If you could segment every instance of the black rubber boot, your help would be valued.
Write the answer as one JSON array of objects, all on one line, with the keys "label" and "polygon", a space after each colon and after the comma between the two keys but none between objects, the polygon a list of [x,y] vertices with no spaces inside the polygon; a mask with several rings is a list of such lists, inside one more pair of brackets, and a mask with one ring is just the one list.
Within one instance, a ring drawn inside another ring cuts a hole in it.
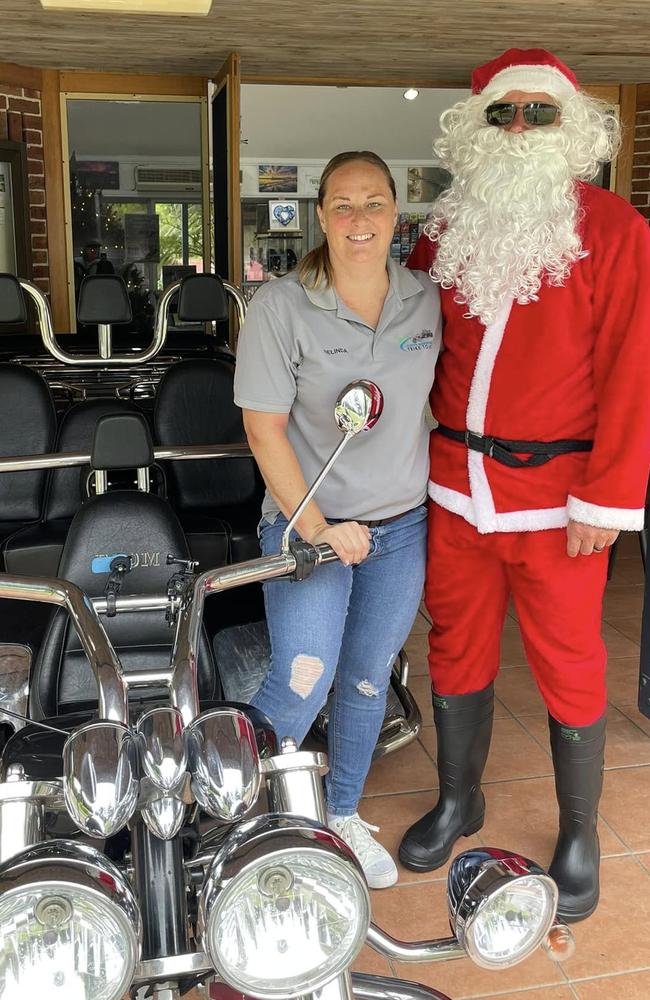
[{"label": "black rubber boot", "polygon": [[591,726],[580,728],[564,726],[549,716],[550,739],[555,775],[556,792],[559,808],[559,836],[549,871],[559,888],[558,915],[568,923],[584,919],[595,911],[599,898],[599,871],[600,851],[597,831],[598,805],[602,790],[606,720],[605,715]]},{"label": "black rubber boot", "polygon": [[438,739],[437,763],[440,785],[439,799],[434,809],[426,814],[406,832],[399,849],[400,862],[407,868],[418,871],[429,871],[440,867],[450,856],[455,841],[461,836],[469,836],[479,830],[484,822],[485,802],[480,784],[490,745],[494,707],[493,684],[482,690],[468,695],[440,696],[433,693],[434,720]]}]

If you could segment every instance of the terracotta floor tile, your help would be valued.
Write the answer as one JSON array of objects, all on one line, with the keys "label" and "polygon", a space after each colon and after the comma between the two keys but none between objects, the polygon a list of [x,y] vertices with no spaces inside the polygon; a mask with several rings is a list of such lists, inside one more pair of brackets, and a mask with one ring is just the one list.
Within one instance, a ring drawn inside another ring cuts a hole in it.
[{"label": "terracotta floor tile", "polygon": [[409,677],[408,687],[418,705],[421,713],[423,727],[433,726],[433,715],[431,691],[431,681],[428,672],[424,675]]},{"label": "terracotta floor tile", "polygon": [[426,616],[420,612],[418,613],[411,630],[411,635],[419,635],[421,634],[428,635],[430,627],[430,622]]},{"label": "terracotta floor tile", "polygon": [[604,622],[602,628],[602,635],[606,645],[609,657],[636,657],[638,660],[639,650],[638,643],[629,638],[606,622]]},{"label": "terracotta floor tile", "polygon": [[[523,781],[501,782],[483,785],[486,802],[486,822],[479,834],[485,844],[516,851],[546,867],[550,863],[557,838],[558,824],[558,814],[553,777],[542,777]],[[628,849],[604,821],[599,824],[599,835],[602,857],[626,853]]]},{"label": "terracotta floor tile", "polygon": [[[635,854],[634,856],[637,861],[650,873],[650,852],[644,852],[646,853]],[[650,997],[650,990],[649,995]]]},{"label": "terracotta floor tile", "polygon": [[638,695],[638,683],[639,665],[638,648],[635,656],[629,656],[610,658],[607,665],[607,673],[606,680],[609,701],[617,707],[636,706]]},{"label": "terracotta floor tile", "polygon": [[639,585],[606,588],[603,604],[603,617],[606,621],[613,617],[632,616],[641,616],[643,604],[643,586]]},{"label": "terracotta floor tile", "polygon": [[[650,764],[650,720],[646,720],[649,724],[648,735],[621,711],[610,705],[608,712],[608,720],[605,762],[605,768],[633,766],[641,764]],[[531,735],[543,745],[548,745],[548,723],[546,718],[541,716],[532,716],[521,719],[522,723]]]},{"label": "terracotta floor tile", "polygon": [[635,704],[621,707],[620,711],[644,732],[648,735],[650,735],[650,719],[640,713]]},{"label": "terracotta floor tile", "polygon": [[496,694],[510,712],[517,717],[532,715],[547,715],[546,708],[533,676],[529,669],[507,669],[499,672],[495,684],[495,690]]},{"label": "terracotta floor tile", "polygon": [[611,617],[607,619],[607,623],[635,643],[640,645],[641,637],[641,616],[637,617]]},{"label": "terracotta floor tile", "polygon": [[[650,851],[650,825],[648,821],[648,789],[650,785],[650,766],[607,771],[600,807],[600,813],[612,829],[633,852]],[[650,884],[647,892],[650,897]]]},{"label": "terracotta floor tile", "polygon": [[644,584],[644,575],[642,562],[638,551],[633,558],[617,558],[612,578],[608,584],[608,589],[620,585]]},{"label": "terracotta floor tile", "polygon": [[[572,925],[576,941],[576,954],[561,966],[568,978],[573,980],[634,970],[650,966],[650,939],[647,934],[650,920],[650,877],[644,875],[635,860],[629,857],[605,858],[601,863],[601,898],[596,912],[586,921]],[[614,996],[626,996],[622,993]]]},{"label": "terracotta floor tile", "polygon": [[[550,756],[544,752],[515,719],[495,719],[491,744],[484,780],[489,781],[509,780],[551,774],[552,770]],[[422,730],[420,740],[435,760],[436,754],[436,739],[434,727]]]},{"label": "terracotta floor tile", "polygon": [[373,764],[366,780],[364,791],[364,796],[380,795],[430,789],[437,785],[437,776],[433,761],[420,743],[416,741],[397,753],[386,756]]},{"label": "terracotta floor tile", "polygon": [[535,989],[504,993],[493,994],[477,999],[480,1000],[493,1000],[576,1000],[575,994],[569,985],[564,986],[546,987]]},{"label": "terracotta floor tile", "polygon": [[429,671],[428,666],[428,632],[422,633],[417,633],[411,632],[404,646],[408,659],[410,672],[411,676],[428,675]]},{"label": "terracotta floor tile", "polygon": [[500,663],[501,667],[519,666],[523,666],[527,665],[527,660],[518,625],[514,627],[507,625],[503,630],[501,642],[501,656]]},{"label": "terracotta floor tile", "polygon": [[[572,984],[578,1000],[647,1000],[650,995],[650,971],[646,970],[641,972],[629,973],[612,977],[608,977]],[[527,996],[521,1000],[531,1000]]]},{"label": "terracotta floor tile", "polygon": [[351,967],[353,971],[365,973],[373,975],[392,976],[391,968],[388,960],[384,958],[368,946],[364,946],[361,952]]},{"label": "terracotta floor tile", "polygon": [[[561,969],[538,950],[521,964],[510,969],[489,971],[478,968],[465,958],[442,963],[410,965],[394,962],[396,975],[405,979],[412,979],[437,988],[456,1000],[494,993],[506,993],[527,987],[565,983]],[[402,940],[413,940],[448,936],[449,931],[444,887],[441,882],[431,885],[404,885],[373,895],[374,920],[387,932]],[[525,993],[522,1000],[527,1000]]]}]

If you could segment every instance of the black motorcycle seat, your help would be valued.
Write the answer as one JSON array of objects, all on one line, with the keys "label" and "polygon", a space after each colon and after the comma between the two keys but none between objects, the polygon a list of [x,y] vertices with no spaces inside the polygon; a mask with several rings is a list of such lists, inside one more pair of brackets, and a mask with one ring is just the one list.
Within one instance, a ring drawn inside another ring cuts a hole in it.
[{"label": "black motorcycle seat", "polygon": [[[90,498],[78,511],[70,526],[57,575],[75,584],[90,597],[103,597],[110,572],[110,562],[118,554],[131,556],[132,570],[124,576],[120,596],[163,594],[175,567],[167,565],[167,554],[182,559],[189,559],[188,545],[178,519],[165,501],[153,495],[134,491],[117,491]],[[39,719],[72,711],[77,704],[96,701],[96,683],[78,638],[64,609],[57,609],[53,614],[33,668],[30,696],[31,718]],[[147,667],[164,668],[168,666],[174,635],[162,610],[123,613],[111,618],[102,616],[102,621],[126,671]],[[199,694],[205,698],[213,697],[217,691],[215,671],[208,640],[202,634],[198,665]],[[160,691],[151,690],[151,696],[160,695]]]}]

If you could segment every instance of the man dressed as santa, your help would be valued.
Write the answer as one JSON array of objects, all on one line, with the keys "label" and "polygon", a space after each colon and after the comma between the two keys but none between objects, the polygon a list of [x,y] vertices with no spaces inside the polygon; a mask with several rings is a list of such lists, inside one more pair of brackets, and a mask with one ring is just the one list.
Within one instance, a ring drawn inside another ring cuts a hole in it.
[{"label": "man dressed as santa", "polygon": [[560,820],[559,835],[549,871],[560,888],[559,914],[566,920],[582,920],[595,910],[599,897],[597,811],[602,785],[606,700],[606,651],[599,631],[609,547],[621,530],[641,530],[650,461],[650,231],[644,219],[620,197],[587,183],[618,149],[618,124],[609,110],[581,90],[572,71],[547,51],[513,49],[473,72],[471,97],[444,114],[437,154],[453,176],[408,264],[440,283],[445,327],[431,403],[440,427],[432,434],[427,604],[432,620],[429,657],[438,745],[439,797],[437,805],[407,831],[400,848],[400,861],[409,868],[426,872],[445,863],[457,838],[480,830],[486,807],[480,784],[491,739],[494,682],[500,659],[500,637],[510,594],[514,601],[528,659],[547,707]]}]

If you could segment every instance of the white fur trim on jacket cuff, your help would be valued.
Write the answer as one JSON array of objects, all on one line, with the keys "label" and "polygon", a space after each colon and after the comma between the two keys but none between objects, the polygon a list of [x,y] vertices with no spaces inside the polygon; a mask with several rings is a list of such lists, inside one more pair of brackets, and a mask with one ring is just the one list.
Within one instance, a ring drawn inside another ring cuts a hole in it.
[{"label": "white fur trim on jacket cuff", "polygon": [[644,508],[635,509],[607,507],[589,503],[569,495],[567,505],[569,519],[595,527],[612,530],[641,531],[644,527],[644,520],[645,512]]}]

